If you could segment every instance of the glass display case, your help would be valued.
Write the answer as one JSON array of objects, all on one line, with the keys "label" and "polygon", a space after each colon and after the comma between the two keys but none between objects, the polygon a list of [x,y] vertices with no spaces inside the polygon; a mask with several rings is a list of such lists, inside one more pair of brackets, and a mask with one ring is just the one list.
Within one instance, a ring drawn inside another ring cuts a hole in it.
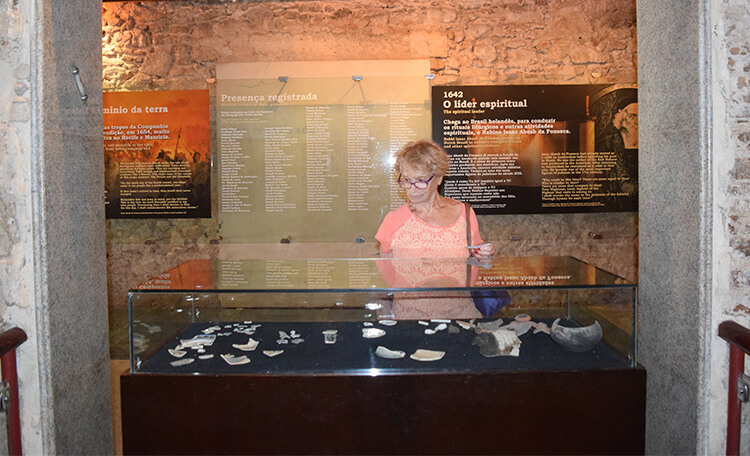
[{"label": "glass display case", "polygon": [[485,372],[522,370],[567,371],[585,369],[631,368],[637,367],[637,285],[572,257],[498,257],[484,264],[464,259],[391,259],[385,258],[319,259],[192,260],[153,278],[129,292],[130,374],[339,374],[372,376],[405,373]]}]

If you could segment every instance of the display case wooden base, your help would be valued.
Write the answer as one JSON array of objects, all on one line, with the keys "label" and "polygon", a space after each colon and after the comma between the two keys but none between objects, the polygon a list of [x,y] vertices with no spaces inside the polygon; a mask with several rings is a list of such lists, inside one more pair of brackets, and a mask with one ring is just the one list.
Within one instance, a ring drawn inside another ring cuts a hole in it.
[{"label": "display case wooden base", "polygon": [[362,375],[207,375],[125,374],[121,376],[123,445],[125,454],[640,454],[644,453],[646,370],[641,367],[563,371],[514,371],[382,374]]}]

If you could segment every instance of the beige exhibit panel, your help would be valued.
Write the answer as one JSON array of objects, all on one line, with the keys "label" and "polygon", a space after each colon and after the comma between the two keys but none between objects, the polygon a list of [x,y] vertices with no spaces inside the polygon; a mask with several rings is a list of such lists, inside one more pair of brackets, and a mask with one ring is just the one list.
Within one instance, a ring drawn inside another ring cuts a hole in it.
[{"label": "beige exhibit panel", "polygon": [[355,62],[297,62],[271,65],[237,64],[222,66],[217,70],[217,92],[216,96],[218,135],[219,215],[222,239],[229,243],[330,242],[359,243],[371,242],[381,220],[388,211],[404,203],[403,195],[395,183],[391,157],[407,141],[431,137],[428,68],[427,61]]}]

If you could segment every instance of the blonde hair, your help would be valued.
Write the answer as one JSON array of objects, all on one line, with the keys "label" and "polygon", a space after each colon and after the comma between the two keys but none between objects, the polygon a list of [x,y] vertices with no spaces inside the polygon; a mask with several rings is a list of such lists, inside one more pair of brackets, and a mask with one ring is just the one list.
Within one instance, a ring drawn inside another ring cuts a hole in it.
[{"label": "blonde hair", "polygon": [[443,148],[434,141],[425,139],[421,139],[407,143],[395,155],[396,161],[394,167],[397,173],[401,173],[401,167],[405,163],[414,167],[426,169],[432,174],[439,177],[444,177],[447,173],[449,169],[449,157]]}]

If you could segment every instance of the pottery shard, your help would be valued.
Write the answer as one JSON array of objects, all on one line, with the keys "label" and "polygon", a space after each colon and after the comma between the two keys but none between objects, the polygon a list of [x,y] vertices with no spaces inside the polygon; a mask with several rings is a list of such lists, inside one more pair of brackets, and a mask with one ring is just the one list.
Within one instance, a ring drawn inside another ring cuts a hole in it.
[{"label": "pottery shard", "polygon": [[441,351],[437,351],[422,349],[417,349],[409,358],[419,361],[427,362],[430,361],[435,361],[439,360],[443,358],[446,352]]},{"label": "pottery shard", "polygon": [[405,352],[398,350],[391,350],[383,346],[378,346],[376,349],[375,354],[380,357],[388,359],[400,359],[405,356]]}]

